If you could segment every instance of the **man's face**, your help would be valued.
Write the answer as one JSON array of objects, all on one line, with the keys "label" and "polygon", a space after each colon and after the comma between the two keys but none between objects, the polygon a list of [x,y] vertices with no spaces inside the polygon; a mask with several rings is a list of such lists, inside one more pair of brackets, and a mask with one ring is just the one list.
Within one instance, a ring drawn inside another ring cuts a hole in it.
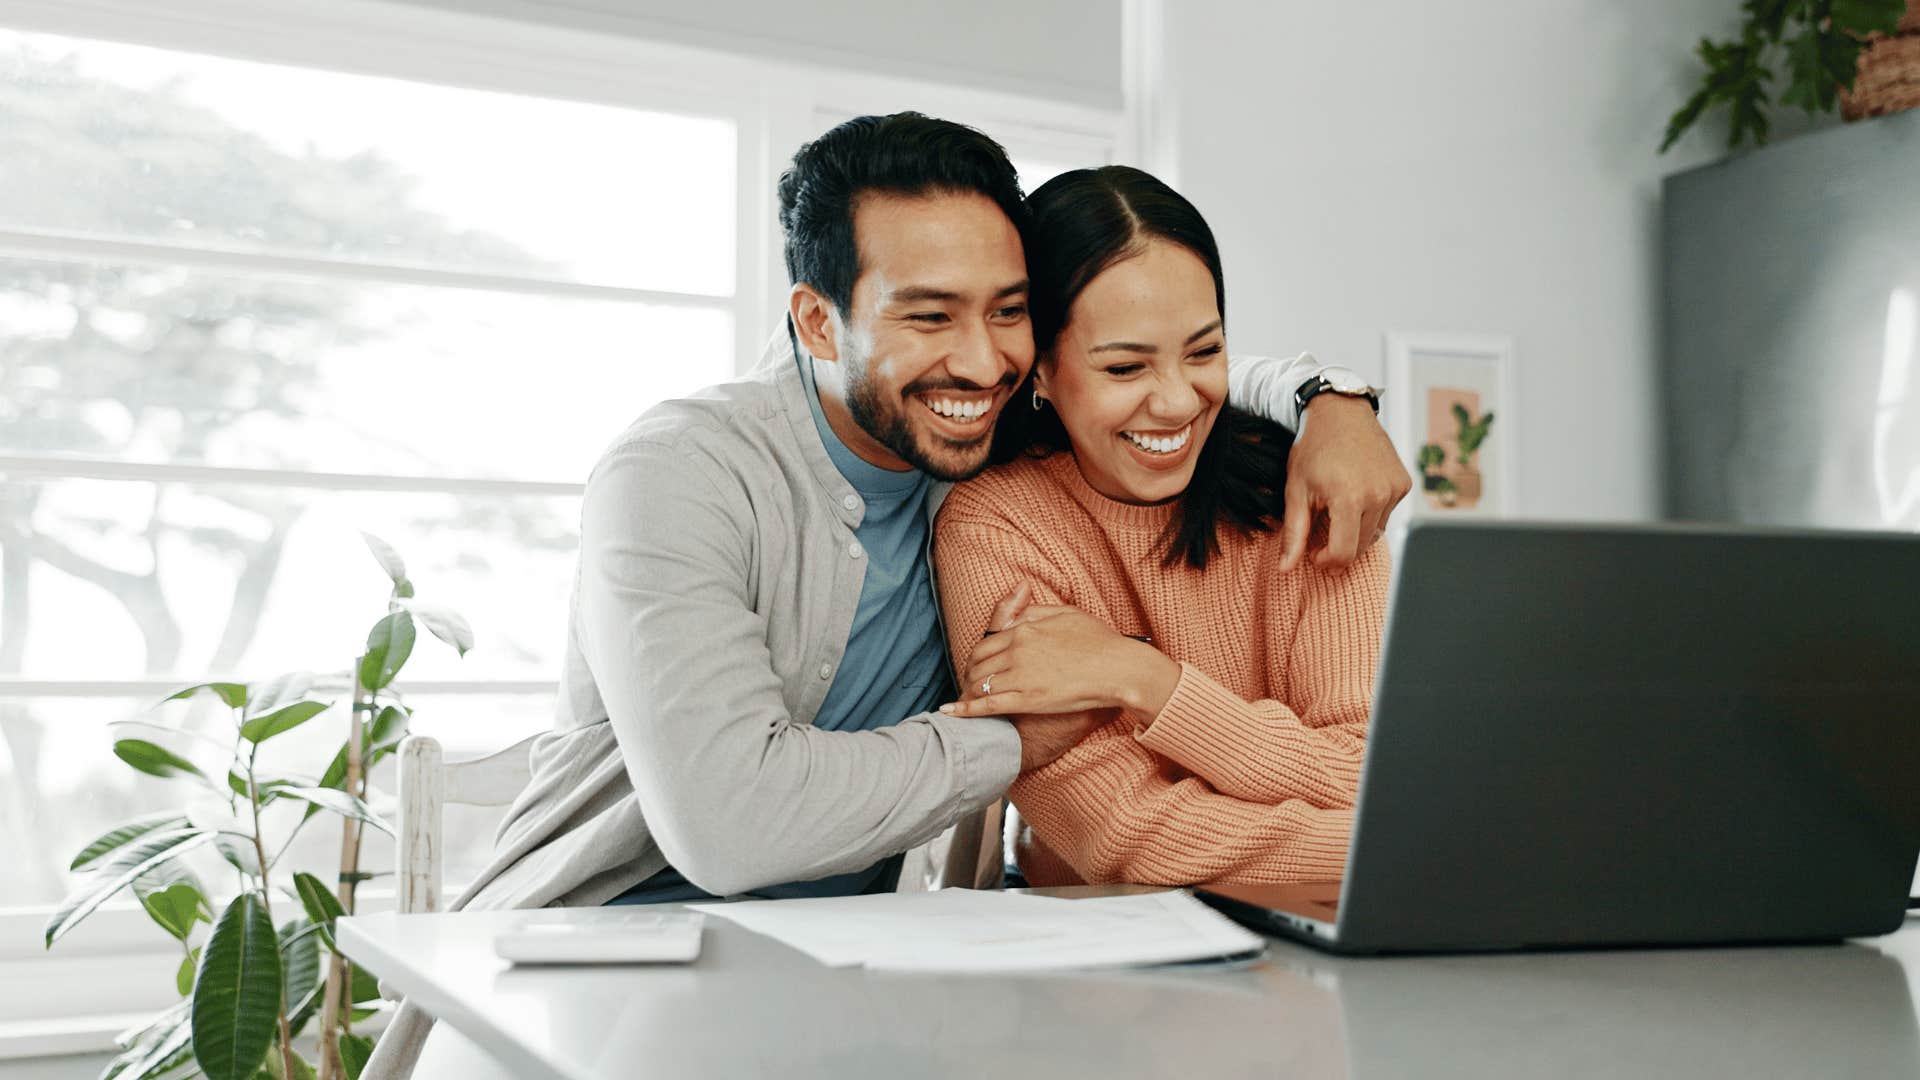
[{"label": "man's face", "polygon": [[936,194],[914,197],[872,193],[859,197],[853,217],[861,270],[854,287],[851,312],[839,344],[846,403],[857,425],[901,462],[945,480],[964,480],[984,468],[997,415],[1033,363],[1034,346],[1028,314],[1027,277],[1022,244],[1014,225],[992,200],[977,194]]}]

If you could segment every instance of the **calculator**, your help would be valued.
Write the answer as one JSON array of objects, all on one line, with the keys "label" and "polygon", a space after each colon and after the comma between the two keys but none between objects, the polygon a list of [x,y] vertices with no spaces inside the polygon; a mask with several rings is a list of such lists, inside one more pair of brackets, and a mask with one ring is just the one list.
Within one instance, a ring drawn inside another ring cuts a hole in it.
[{"label": "calculator", "polygon": [[639,912],[612,919],[582,920],[555,912],[539,912],[495,937],[496,954],[516,965],[638,964],[676,964],[693,962],[700,953],[705,915],[695,912]]}]

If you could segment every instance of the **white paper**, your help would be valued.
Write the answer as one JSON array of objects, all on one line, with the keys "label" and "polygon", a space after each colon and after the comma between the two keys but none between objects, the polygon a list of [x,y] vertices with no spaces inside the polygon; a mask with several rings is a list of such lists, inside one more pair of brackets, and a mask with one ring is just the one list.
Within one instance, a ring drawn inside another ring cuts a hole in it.
[{"label": "white paper", "polygon": [[708,904],[691,906],[783,942],[828,965],[905,971],[986,972],[1047,971],[1170,963],[1248,953],[1260,949],[1264,941],[1180,891],[1079,899],[1066,899],[986,890],[950,889],[933,892],[891,893],[866,896]]}]

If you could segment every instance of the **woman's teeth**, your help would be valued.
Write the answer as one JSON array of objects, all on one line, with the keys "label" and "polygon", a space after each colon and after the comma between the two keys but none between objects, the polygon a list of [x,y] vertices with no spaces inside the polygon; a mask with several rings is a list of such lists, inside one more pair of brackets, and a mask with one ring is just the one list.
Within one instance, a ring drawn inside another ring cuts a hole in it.
[{"label": "woman's teeth", "polygon": [[973,421],[984,415],[991,406],[991,399],[969,400],[947,399],[927,397],[923,399],[928,408],[940,415],[963,421]]},{"label": "woman's teeth", "polygon": [[1170,436],[1152,436],[1129,431],[1123,432],[1122,436],[1140,448],[1150,453],[1171,453],[1185,447],[1191,435],[1191,425]]}]

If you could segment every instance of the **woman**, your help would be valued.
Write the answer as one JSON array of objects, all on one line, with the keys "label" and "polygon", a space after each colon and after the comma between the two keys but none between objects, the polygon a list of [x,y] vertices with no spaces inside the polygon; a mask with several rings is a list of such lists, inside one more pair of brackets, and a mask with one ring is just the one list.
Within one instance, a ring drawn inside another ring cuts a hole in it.
[{"label": "woman", "polygon": [[1377,544],[1343,574],[1320,570],[1309,560],[1281,575],[1281,494],[1264,481],[1282,474],[1290,437],[1283,429],[1228,408],[1223,275],[1213,235],[1193,205],[1148,174],[1122,166],[1063,173],[1033,193],[1034,228],[1028,246],[1038,363],[996,432],[995,468],[953,490],[936,525],[935,555],[948,632],[965,693],[948,713],[1013,716],[1023,739],[1022,773],[1009,792],[1031,832],[1020,840],[1020,864],[1032,883],[1272,883],[1338,878],[1342,872],[1362,756],[1388,582],[1387,552]]}]

